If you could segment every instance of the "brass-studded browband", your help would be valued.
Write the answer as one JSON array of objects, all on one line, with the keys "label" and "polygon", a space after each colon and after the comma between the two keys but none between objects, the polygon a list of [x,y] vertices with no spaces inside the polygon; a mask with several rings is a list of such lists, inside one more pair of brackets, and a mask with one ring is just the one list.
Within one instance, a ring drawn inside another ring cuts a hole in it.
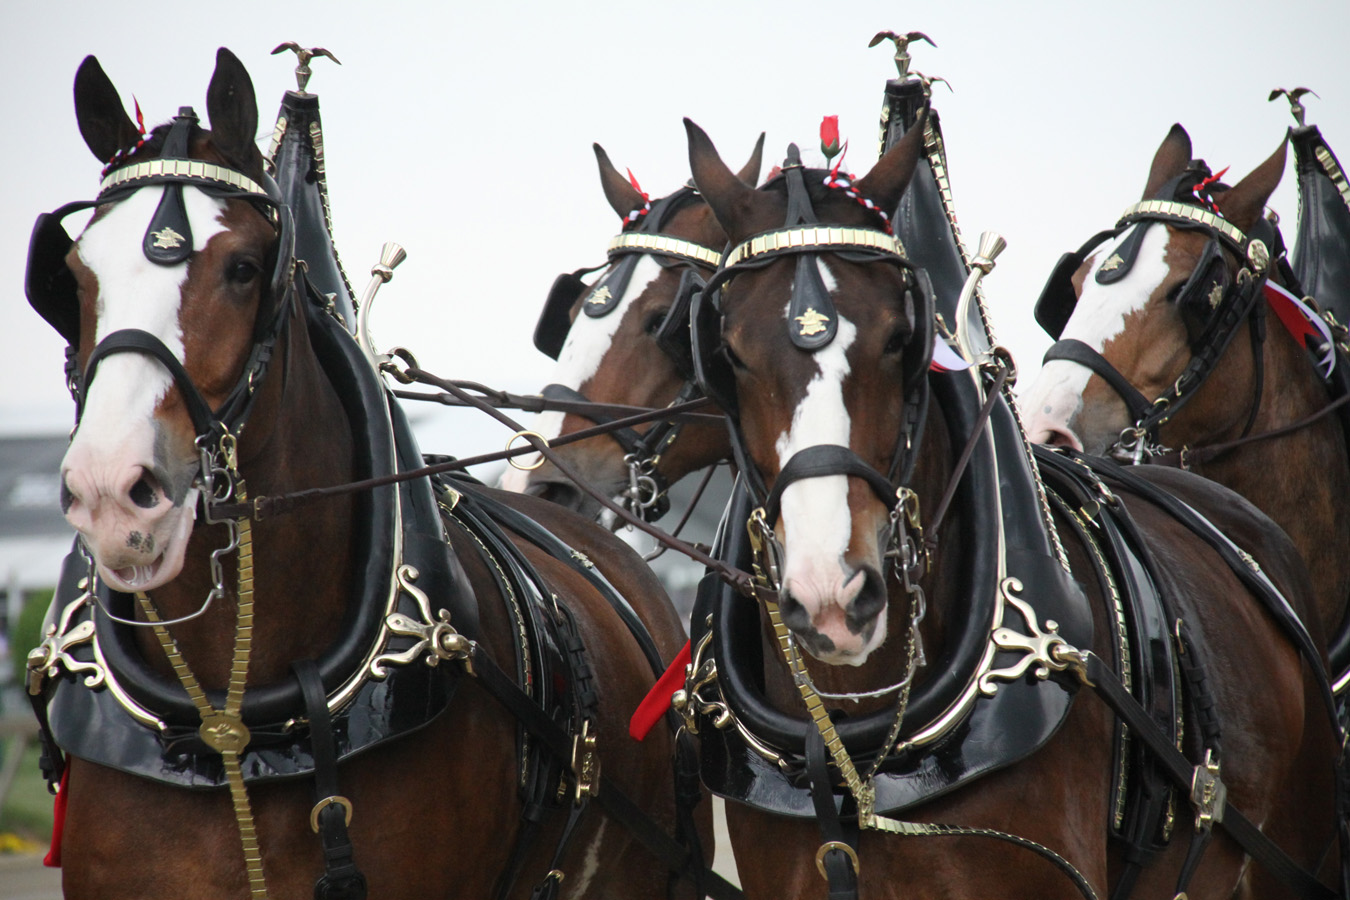
[{"label": "brass-studded browband", "polygon": [[1226,240],[1241,259],[1246,257],[1248,238],[1242,231],[1221,217],[1203,208],[1180,202],[1157,200],[1145,200],[1128,207],[1117,222],[1121,227],[1142,220],[1157,220],[1168,221],[1185,226],[1200,225],[1214,230],[1218,236]]},{"label": "brass-studded browband", "polygon": [[270,200],[274,200],[261,185],[239,172],[211,163],[198,160],[178,159],[154,159],[123,167],[111,173],[100,182],[99,196],[133,183],[155,179],[170,179],[176,183],[204,182],[206,186],[216,185],[235,189]]},{"label": "brass-studded browband", "polygon": [[794,253],[855,250],[876,251],[904,258],[906,254],[899,238],[874,229],[851,227],[806,226],[777,229],[752,237],[733,248],[722,260],[722,267],[727,269],[762,255],[790,251]]},{"label": "brass-studded browband", "polygon": [[617,256],[633,253],[651,253],[676,258],[714,269],[717,268],[722,258],[722,252],[696,243],[662,234],[632,232],[619,234],[611,240],[607,249],[607,256],[611,259]]}]

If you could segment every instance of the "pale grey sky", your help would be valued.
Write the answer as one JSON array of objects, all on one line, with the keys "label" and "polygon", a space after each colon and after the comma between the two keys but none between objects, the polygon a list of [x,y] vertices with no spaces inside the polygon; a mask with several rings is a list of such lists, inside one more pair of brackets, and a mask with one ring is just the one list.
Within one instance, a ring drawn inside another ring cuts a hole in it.
[{"label": "pale grey sky", "polygon": [[[960,224],[969,245],[987,228],[1003,233],[1009,244],[985,287],[1000,338],[1014,350],[1027,384],[1047,343],[1031,319],[1031,306],[1054,262],[1139,197],[1153,152],[1174,121],[1189,129],[1197,154],[1240,177],[1271,154],[1292,121],[1284,104],[1265,101],[1271,87],[1312,86],[1308,116],[1350,162],[1350,4],[1340,0],[1294,0],[1278,7],[1256,2],[852,2],[514,3],[370,2],[179,4],[171,13],[109,4],[52,1],[11,5],[0,41],[0,71],[7,136],[0,148],[0,279],[6,349],[0,356],[0,430],[62,432],[70,426],[71,407],[62,385],[62,343],[22,298],[22,275],[29,229],[36,214],[95,193],[99,168],[79,137],[70,100],[74,72],[85,54],[97,55],[130,109],[135,94],[151,125],[167,120],[181,104],[203,109],[216,47],[229,46],[249,68],[258,93],[263,147],[283,91],[293,86],[293,58],[267,55],[282,40],[330,48],[344,65],[318,61],[310,88],[321,96],[336,241],[358,292],[384,240],[401,241],[410,255],[375,305],[374,330],[381,343],[408,345],[427,369],[522,392],[547,382],[551,366],[529,343],[534,320],[555,273],[597,264],[619,224],[600,191],[591,145],[596,140],[655,197],[670,192],[689,176],[681,117],[702,124],[733,167],[741,165],[760,130],[767,131],[766,170],[794,140],[817,160],[820,117],[836,113],[850,146],[846,167],[862,174],[874,159],[883,82],[895,73],[889,49],[866,46],[876,30],[924,30],[939,47],[916,46],[916,68],[953,84],[937,88]],[[499,447],[502,432],[450,419],[428,450],[465,455]],[[1291,163],[1275,200],[1290,239],[1297,214]]]}]

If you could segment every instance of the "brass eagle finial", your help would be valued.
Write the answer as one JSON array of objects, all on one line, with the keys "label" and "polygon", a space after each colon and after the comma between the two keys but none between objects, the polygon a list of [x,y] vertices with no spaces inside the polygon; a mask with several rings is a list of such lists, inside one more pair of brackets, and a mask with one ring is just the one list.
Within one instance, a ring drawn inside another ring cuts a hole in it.
[{"label": "brass eagle finial", "polygon": [[299,93],[305,93],[308,81],[312,73],[308,63],[315,57],[326,57],[341,65],[336,56],[326,49],[321,47],[303,48],[294,41],[282,43],[271,51],[272,56],[291,49],[297,56],[299,62],[295,70]]},{"label": "brass eagle finial", "polygon": [[1305,94],[1311,94],[1316,97],[1321,97],[1308,87],[1298,87],[1291,90],[1282,88],[1273,89],[1268,98],[1268,101],[1273,101],[1278,97],[1282,95],[1286,97],[1290,104],[1292,113],[1299,127],[1304,127],[1306,110],[1299,99]]},{"label": "brass eagle finial", "polygon": [[872,47],[887,39],[894,42],[896,49],[894,60],[897,66],[900,80],[908,75],[911,58],[908,52],[908,45],[915,40],[922,40],[934,47],[938,46],[925,34],[918,31],[912,31],[902,35],[889,31],[880,31],[872,38],[868,46]]}]

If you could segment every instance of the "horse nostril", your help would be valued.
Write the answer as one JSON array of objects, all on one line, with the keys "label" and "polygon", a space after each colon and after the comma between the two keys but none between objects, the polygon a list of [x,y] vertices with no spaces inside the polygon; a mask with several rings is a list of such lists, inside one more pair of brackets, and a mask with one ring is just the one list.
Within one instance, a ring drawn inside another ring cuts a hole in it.
[{"label": "horse nostril", "polygon": [[886,607],[888,598],[884,580],[874,569],[867,567],[863,573],[864,583],[852,603],[848,616],[850,630],[858,633],[875,619]]},{"label": "horse nostril", "polygon": [[67,483],[64,474],[60,481],[60,506],[63,514],[68,514],[75,498]]},{"label": "horse nostril", "polygon": [[789,590],[784,589],[780,593],[779,601],[781,618],[784,624],[791,630],[798,633],[807,633],[815,630],[811,618],[804,605],[791,594]]},{"label": "horse nostril", "polygon": [[130,499],[139,507],[145,509],[153,509],[158,503],[158,493],[153,477],[148,475],[144,475],[132,485],[129,493]]}]

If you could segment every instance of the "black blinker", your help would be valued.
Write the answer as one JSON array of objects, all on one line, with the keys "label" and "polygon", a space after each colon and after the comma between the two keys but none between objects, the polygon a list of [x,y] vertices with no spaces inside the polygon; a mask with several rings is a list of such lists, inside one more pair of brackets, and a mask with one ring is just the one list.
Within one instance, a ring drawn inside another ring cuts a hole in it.
[{"label": "black blinker", "polygon": [[77,345],[79,334],[79,312],[77,290],[74,276],[64,261],[73,243],[61,223],[61,218],[58,214],[45,213],[37,217],[31,236],[25,278],[25,292],[31,306],[72,346]]},{"label": "black blinker", "polygon": [[565,343],[571,322],[570,312],[576,301],[587,288],[579,272],[559,274],[553,283],[534,331],[533,341],[536,348],[550,358],[557,359]]},{"label": "black blinker", "polygon": [[1072,276],[1083,263],[1085,257],[1077,251],[1063,254],[1050,275],[1034,308],[1034,319],[1055,341],[1060,338],[1076,307],[1077,295],[1072,283]]},{"label": "black blinker", "polygon": [[726,354],[718,352],[722,342],[722,316],[707,291],[695,291],[692,296],[690,310],[693,366],[699,388],[727,413],[734,416],[738,410],[734,372]]},{"label": "black blinker", "polygon": [[694,295],[704,290],[705,282],[694,269],[686,269],[682,275],[675,297],[655,336],[656,343],[672,361],[680,375],[687,380],[695,380],[695,375],[691,331],[691,305]]}]

